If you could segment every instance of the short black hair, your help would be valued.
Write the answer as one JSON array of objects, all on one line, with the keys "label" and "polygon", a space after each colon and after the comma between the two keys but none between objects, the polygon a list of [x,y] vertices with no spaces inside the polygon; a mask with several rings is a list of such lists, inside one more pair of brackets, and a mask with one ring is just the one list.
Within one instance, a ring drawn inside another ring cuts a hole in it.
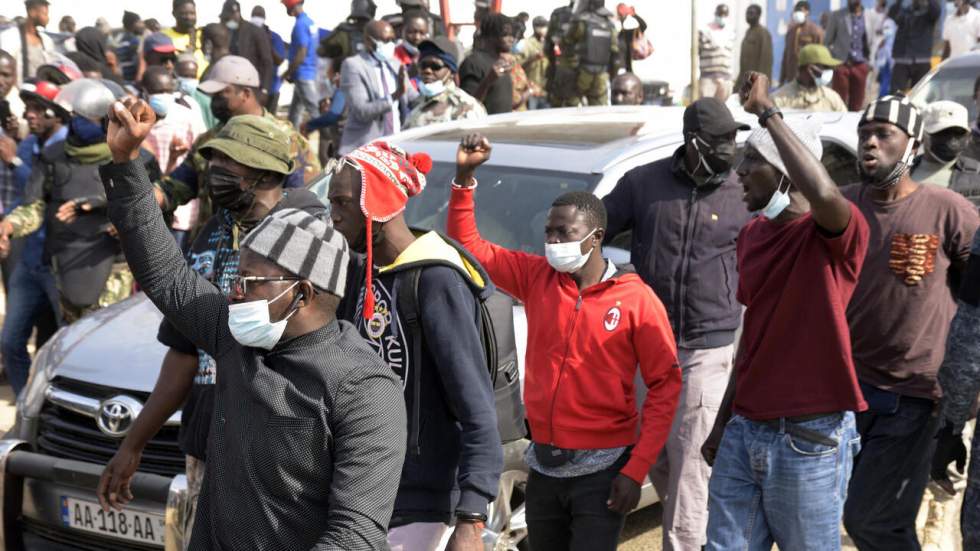
[{"label": "short black hair", "polygon": [[806,9],[807,11],[811,11],[811,8],[809,2],[805,0],[801,0],[795,4],[794,11],[796,11],[802,9]]},{"label": "short black hair", "polygon": [[605,229],[607,225],[607,211],[602,201],[592,193],[581,191],[574,191],[563,194],[554,200],[551,207],[556,207],[573,206],[584,214],[587,223],[594,228],[600,228]]},{"label": "short black hair", "polygon": [[172,5],[172,11],[175,11],[182,6],[189,3],[196,5],[195,0],[173,0]]},{"label": "short black hair", "polygon": [[260,5],[256,5],[253,9],[251,13],[253,17],[259,16],[258,17],[266,18],[266,13],[264,7]]},{"label": "short black hair", "polygon": [[490,37],[497,38],[504,36],[504,29],[509,26],[513,35],[515,30],[515,26],[511,18],[500,13],[492,13],[485,16],[480,23],[480,36],[485,39]]}]

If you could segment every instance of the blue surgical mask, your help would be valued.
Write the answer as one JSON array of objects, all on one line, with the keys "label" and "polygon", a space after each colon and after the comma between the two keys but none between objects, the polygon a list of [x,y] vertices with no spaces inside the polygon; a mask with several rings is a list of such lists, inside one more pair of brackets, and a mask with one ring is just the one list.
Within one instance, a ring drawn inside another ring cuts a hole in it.
[{"label": "blue surgical mask", "polygon": [[768,219],[772,220],[778,217],[790,204],[789,185],[787,185],[786,191],[780,191],[786,176],[782,176],[779,183],[768,204],[759,212]]},{"label": "blue surgical mask", "polygon": [[395,58],[395,54],[396,44],[392,41],[387,42],[380,42],[376,44],[375,57],[380,61],[387,61]]},{"label": "blue surgical mask", "polygon": [[99,122],[94,122],[86,118],[75,115],[70,122],[70,133],[79,139],[85,145],[90,145],[95,143],[104,142],[106,139],[106,133],[102,126]]},{"label": "blue surgical mask", "polygon": [[441,79],[428,84],[422,81],[419,81],[419,91],[425,98],[432,98],[442,94],[446,88],[445,84]]},{"label": "blue surgical mask", "polygon": [[281,298],[300,282],[296,282],[271,301],[265,299],[233,304],[229,306],[229,312],[228,323],[230,332],[236,341],[243,346],[270,350],[275,347],[283,335],[289,318],[296,312],[295,308],[291,311],[281,320],[277,322],[270,322],[269,305]]},{"label": "blue surgical mask", "polygon": [[195,92],[199,84],[199,80],[198,79],[183,77],[178,77],[178,86],[180,90],[184,93],[188,95],[193,95]]},{"label": "blue surgical mask", "polygon": [[173,104],[174,98],[173,94],[169,93],[162,93],[158,94],[152,94],[147,97],[148,103],[158,118],[166,117],[169,111],[170,106]]},{"label": "blue surgical mask", "polygon": [[583,240],[563,243],[545,244],[546,258],[550,266],[559,272],[568,273],[576,272],[586,264],[594,249],[590,249],[588,253],[584,254],[581,253],[581,244],[592,237],[596,230],[594,229]]},{"label": "blue surgical mask", "polygon": [[524,50],[526,45],[524,39],[522,39],[514,43],[512,47],[512,53],[517,55],[521,54]]},{"label": "blue surgical mask", "polygon": [[716,16],[714,20],[717,25],[723,29],[726,25],[727,21],[727,17],[717,16]]}]

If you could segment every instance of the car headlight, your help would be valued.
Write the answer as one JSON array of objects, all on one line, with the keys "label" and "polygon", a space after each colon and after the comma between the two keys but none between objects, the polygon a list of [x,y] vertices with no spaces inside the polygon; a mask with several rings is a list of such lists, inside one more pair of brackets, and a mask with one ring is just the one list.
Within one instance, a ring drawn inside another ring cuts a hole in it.
[{"label": "car headlight", "polygon": [[34,418],[38,416],[44,401],[45,391],[49,385],[54,366],[49,364],[52,349],[57,339],[53,338],[38,351],[32,364],[29,378],[25,387],[17,398],[17,409],[19,417]]}]

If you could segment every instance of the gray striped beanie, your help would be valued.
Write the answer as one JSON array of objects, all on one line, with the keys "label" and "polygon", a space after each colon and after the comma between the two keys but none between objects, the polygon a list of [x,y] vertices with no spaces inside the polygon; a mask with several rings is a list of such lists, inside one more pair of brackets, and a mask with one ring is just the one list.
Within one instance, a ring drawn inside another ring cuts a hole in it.
[{"label": "gray striped beanie", "polygon": [[322,219],[296,208],[287,208],[272,213],[257,225],[242,241],[241,246],[261,255],[291,273],[308,280],[317,288],[342,298],[344,294],[348,264],[350,255],[347,242],[339,232],[335,231],[329,218]]},{"label": "gray striped beanie", "polygon": [[922,141],[924,124],[923,118],[920,111],[908,98],[903,96],[890,95],[881,98],[867,107],[862,116],[858,126],[874,121],[887,122],[900,128],[916,141]]}]

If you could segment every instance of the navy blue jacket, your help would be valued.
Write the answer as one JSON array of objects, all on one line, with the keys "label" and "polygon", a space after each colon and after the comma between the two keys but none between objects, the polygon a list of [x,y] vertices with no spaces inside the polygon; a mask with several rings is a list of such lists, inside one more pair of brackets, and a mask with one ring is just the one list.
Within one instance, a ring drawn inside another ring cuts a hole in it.
[{"label": "navy blue jacket", "polygon": [[[365,257],[354,254],[348,276],[348,291],[337,314],[353,323],[367,342],[402,379],[410,438],[413,432],[414,408],[418,407],[419,454],[408,449],[390,527],[417,522],[450,522],[454,512],[486,513],[488,503],[495,498],[503,465],[503,456],[496,415],[496,404],[478,328],[477,296],[493,294],[494,287],[482,267],[464,251],[456,249],[433,232],[421,237],[402,253],[394,265],[376,269],[374,276],[375,309],[371,320],[365,320],[362,314]],[[422,267],[418,296],[422,334],[421,366],[411,366],[412,338],[399,312],[398,292],[407,292],[409,278],[400,275],[414,267]],[[416,405],[413,370],[420,369],[419,401]],[[360,283],[359,291],[351,293],[351,280]]]},{"label": "navy blue jacket", "polygon": [[641,278],[651,286],[666,308],[678,345],[684,348],[701,349],[725,346],[734,342],[734,333],[740,322],[740,307],[736,300],[737,280],[735,246],[739,231],[751,217],[742,200],[743,189],[733,171],[698,188],[683,167],[683,145],[672,157],[635,168],[624,175],[612,192],[603,199],[608,213],[607,242],[621,232],[632,230],[631,261]]}]

